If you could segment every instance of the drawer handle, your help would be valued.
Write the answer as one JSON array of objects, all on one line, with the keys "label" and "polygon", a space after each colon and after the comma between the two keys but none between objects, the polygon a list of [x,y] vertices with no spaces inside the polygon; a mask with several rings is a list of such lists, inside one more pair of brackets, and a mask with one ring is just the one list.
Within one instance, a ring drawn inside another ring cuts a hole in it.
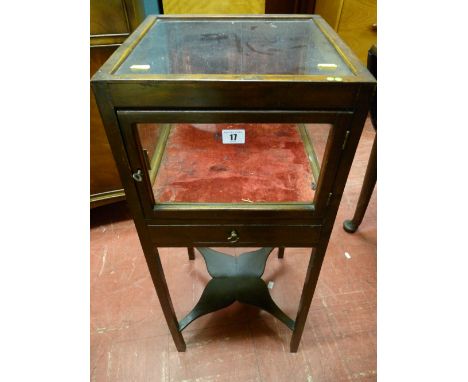
[{"label": "drawer handle", "polygon": [[234,243],[238,241],[239,241],[240,238],[235,230],[232,230],[229,237],[227,239],[229,242]]},{"label": "drawer handle", "polygon": [[142,176],[142,172],[140,168],[138,171],[132,174],[133,179],[138,182],[142,182],[143,178]]}]

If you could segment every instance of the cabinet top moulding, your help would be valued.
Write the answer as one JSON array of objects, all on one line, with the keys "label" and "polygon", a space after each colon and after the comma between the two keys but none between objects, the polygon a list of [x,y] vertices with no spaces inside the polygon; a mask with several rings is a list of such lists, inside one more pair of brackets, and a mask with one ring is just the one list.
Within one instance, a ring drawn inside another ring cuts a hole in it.
[{"label": "cabinet top moulding", "polygon": [[165,74],[143,73],[126,73],[122,74],[116,73],[135,48],[148,34],[157,21],[168,22],[178,21],[183,22],[208,21],[212,22],[215,20],[223,22],[250,21],[259,21],[258,26],[267,21],[300,21],[305,22],[309,21],[315,25],[327,39],[352,73],[350,75],[340,74],[339,82],[366,83],[370,82],[374,83],[375,79],[370,75],[367,69],[345,44],[341,40],[333,29],[318,15],[248,15],[244,16],[238,15],[198,15],[184,16],[178,15],[174,16],[168,15],[160,16],[150,15],[144,21],[116,51],[92,78],[93,82],[99,81],[116,82],[128,81],[175,80],[236,81],[308,81],[330,83],[330,78],[335,74],[324,69],[323,74],[294,74],[251,74],[247,73],[231,74],[218,74],[200,73],[194,74],[172,73]]},{"label": "cabinet top moulding", "polygon": [[[150,15],[145,20],[95,74],[92,79],[93,86],[105,83],[116,107],[146,107],[215,108],[226,107],[228,101],[230,107],[249,108],[292,109],[329,107],[340,109],[353,108],[359,89],[363,86],[375,87],[375,80],[359,60],[319,15],[276,15],[234,16],[230,15],[164,16]],[[223,61],[227,49],[231,55],[229,62]],[[213,49],[214,44],[224,54],[217,56],[217,49]],[[289,96],[292,94],[302,94],[301,98]],[[174,49],[173,44],[179,44],[178,49]],[[213,30],[213,21],[218,26]],[[312,39],[316,45],[310,44]]]}]

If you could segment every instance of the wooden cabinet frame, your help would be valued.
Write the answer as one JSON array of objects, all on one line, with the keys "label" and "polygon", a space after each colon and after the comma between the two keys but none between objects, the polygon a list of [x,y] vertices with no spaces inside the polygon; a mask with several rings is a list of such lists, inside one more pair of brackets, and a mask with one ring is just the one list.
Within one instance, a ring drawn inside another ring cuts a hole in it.
[{"label": "wooden cabinet frame", "polygon": [[[111,57],[91,80],[108,136],[155,288],[177,349],[183,352],[186,347],[181,332],[186,324],[178,322],[171,301],[158,252],[157,246],[189,247],[206,245],[227,246],[302,246],[313,246],[296,319],[289,326],[293,331],[290,348],[293,353],[297,350],[346,181],[368,111],[370,100],[375,88],[375,80],[365,68],[320,16],[197,16],[183,18],[224,19],[255,18],[264,20],[293,19],[307,20],[316,24],[354,74],[336,80],[328,75],[182,75],[114,74],[119,66],[158,19],[177,19],[181,16],[150,16]],[[141,157],[135,132],[135,123],[163,123],[193,122],[202,123],[238,122],[261,123],[329,123],[333,125],[326,147],[321,174],[314,203],[216,204],[154,203],[145,162]],[[227,241],[224,234],[234,226],[246,233],[248,239],[235,243]],[[140,169],[144,181],[135,181],[132,177]],[[188,252],[193,259],[193,249]]]}]

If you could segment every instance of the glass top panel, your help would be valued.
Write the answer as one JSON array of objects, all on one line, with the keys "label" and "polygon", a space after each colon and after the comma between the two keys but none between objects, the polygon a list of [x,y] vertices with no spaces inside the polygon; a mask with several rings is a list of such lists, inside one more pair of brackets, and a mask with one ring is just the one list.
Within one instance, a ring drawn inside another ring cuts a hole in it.
[{"label": "glass top panel", "polygon": [[186,20],[164,20],[158,19],[117,70],[116,74],[269,74],[349,76],[353,74],[337,52],[312,19],[298,20],[266,19]]}]

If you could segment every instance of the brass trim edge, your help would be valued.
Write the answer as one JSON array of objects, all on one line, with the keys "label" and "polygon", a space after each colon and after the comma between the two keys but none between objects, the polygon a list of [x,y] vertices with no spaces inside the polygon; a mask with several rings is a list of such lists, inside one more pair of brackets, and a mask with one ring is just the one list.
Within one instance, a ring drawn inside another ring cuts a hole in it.
[{"label": "brass trim edge", "polygon": [[165,124],[159,128],[162,129],[160,138],[159,139],[150,163],[151,168],[150,173],[150,180],[152,186],[155,181],[157,174],[159,170],[162,159],[165,152],[165,149],[172,126],[169,124]]},{"label": "brass trim edge", "polygon": [[127,37],[131,34],[129,32],[125,32],[123,33],[118,33],[102,34],[90,35],[90,38],[93,39],[97,39],[107,37]]},{"label": "brass trim edge", "polygon": [[314,149],[312,141],[310,137],[304,124],[298,124],[298,128],[302,139],[304,143],[304,147],[310,163],[313,176],[316,184],[318,184],[320,173],[320,167],[317,156]]},{"label": "brass trim edge", "polygon": [[271,210],[272,207],[279,210],[294,210],[296,206],[297,210],[310,211],[315,211],[315,205],[313,201],[310,202],[288,202],[276,203],[272,202],[238,203],[210,203],[206,202],[194,203],[184,202],[186,203],[178,202],[162,202],[156,203],[153,207],[153,212],[161,211],[174,210],[179,212],[182,210],[211,210],[222,209],[220,210],[229,209],[227,210],[234,209],[257,210]]},{"label": "brass trim edge", "polygon": [[108,191],[104,192],[90,195],[90,207],[93,208],[116,202],[123,200],[125,200],[126,194],[125,196],[125,191],[122,189],[118,189],[120,190]]},{"label": "brass trim edge", "polygon": [[131,52],[146,34],[150,28],[154,25],[158,18],[156,18],[151,22],[150,22],[132,42],[128,45],[115,63],[110,71],[110,74],[113,75],[123,62],[128,57]]},{"label": "brass trim edge", "polygon": [[[257,81],[286,82],[298,82],[329,83],[330,74],[310,74],[306,75],[288,74],[263,74],[259,75],[249,74],[142,74],[138,73],[120,74],[116,74],[110,73],[113,74],[108,83],[118,83],[122,81],[131,81],[131,82],[156,80],[159,81],[204,81],[221,82],[236,81],[253,82]],[[364,80],[357,75],[349,75],[347,76],[341,76],[342,82],[349,83],[360,83]]]},{"label": "brass trim edge", "polygon": [[333,46],[338,53],[348,66],[355,76],[358,72],[356,67],[352,64],[348,57],[336,43],[334,39],[330,35],[321,24],[320,20],[314,18],[313,20],[317,26]]}]

